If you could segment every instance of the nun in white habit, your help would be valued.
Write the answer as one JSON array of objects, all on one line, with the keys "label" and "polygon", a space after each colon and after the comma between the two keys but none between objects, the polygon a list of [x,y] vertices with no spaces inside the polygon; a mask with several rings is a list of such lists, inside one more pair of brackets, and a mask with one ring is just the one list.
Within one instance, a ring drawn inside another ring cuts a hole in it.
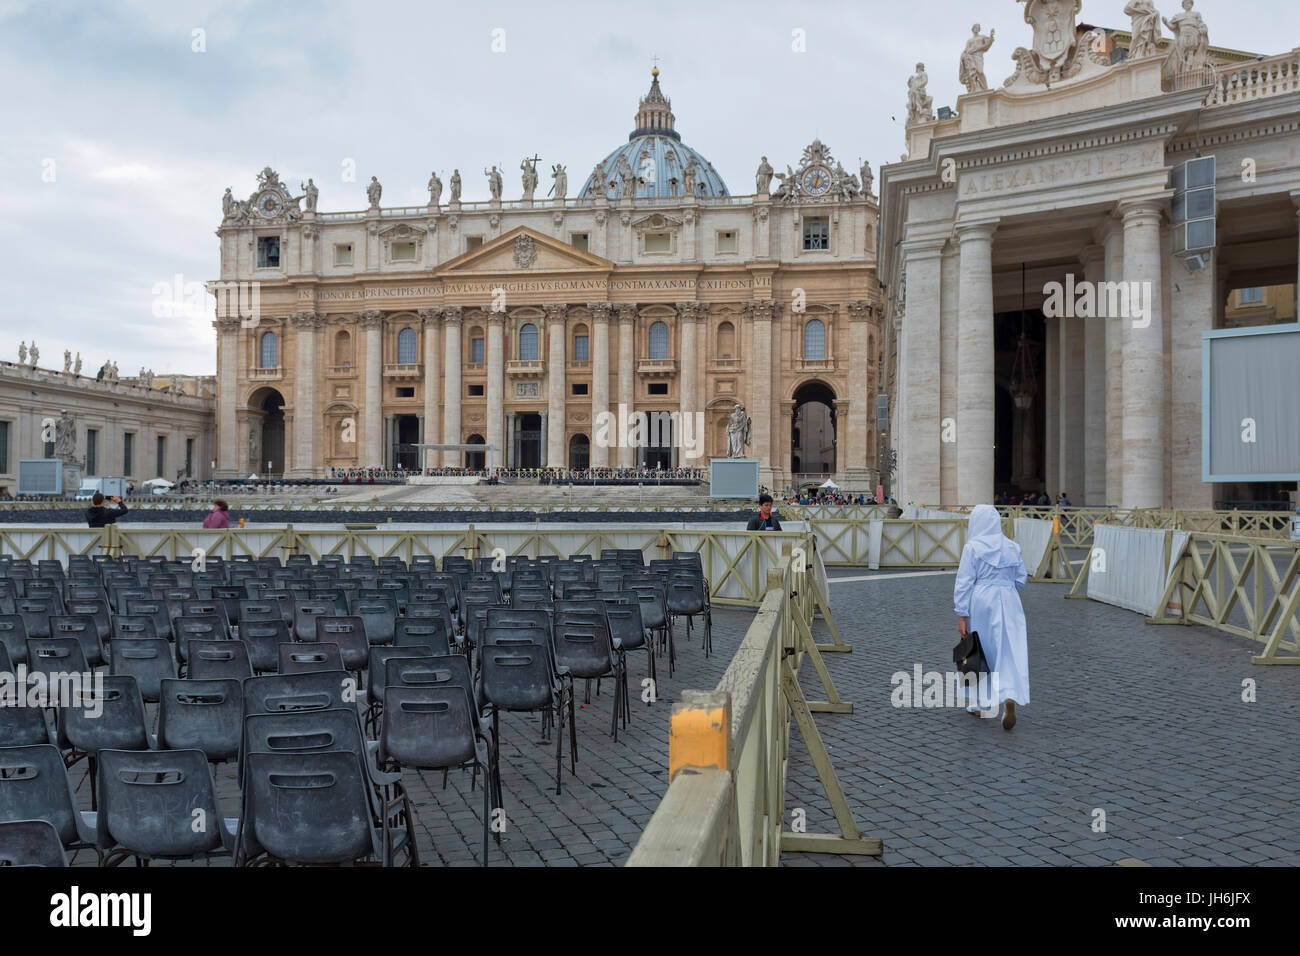
[{"label": "nun in white habit", "polygon": [[968,528],[968,539],[963,549],[954,590],[954,608],[958,618],[958,634],[963,639],[969,631],[977,632],[991,672],[970,697],[978,701],[967,707],[969,712],[992,711],[1005,702],[1002,726],[1009,731],[1016,721],[1016,706],[1030,703],[1029,689],[1026,622],[1018,591],[1027,583],[1027,573],[1019,545],[1002,535],[1000,515],[992,505],[978,505],[970,514]]}]

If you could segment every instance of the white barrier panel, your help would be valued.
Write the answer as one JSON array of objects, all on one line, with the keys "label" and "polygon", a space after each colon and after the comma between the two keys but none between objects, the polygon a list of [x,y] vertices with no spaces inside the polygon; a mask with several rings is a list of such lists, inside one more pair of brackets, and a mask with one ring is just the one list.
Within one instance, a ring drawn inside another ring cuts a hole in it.
[{"label": "white barrier panel", "polygon": [[1164,553],[1166,531],[1158,529],[1142,529],[1098,524],[1094,529],[1094,546],[1087,559],[1091,562],[1087,580],[1087,597],[1150,616],[1154,613],[1173,564],[1189,536],[1187,532],[1172,532],[1171,560],[1166,564]]},{"label": "white barrier panel", "polygon": [[32,560],[58,560],[66,567],[68,554],[97,554],[102,537],[99,529],[77,528],[24,528],[2,527],[0,531],[0,554],[9,555],[16,558],[28,557]]},{"label": "white barrier panel", "polygon": [[884,524],[883,519],[871,520],[869,525],[868,566],[871,570],[878,570],[880,566],[880,557],[883,528]]},{"label": "white barrier panel", "polygon": [[[1035,574],[1051,541],[1053,521],[1028,518],[1015,518],[1013,527],[1014,539],[1020,546],[1024,563],[1030,576]],[[1064,568],[1058,567],[1055,571],[1062,572]],[[1058,565],[1062,563],[1058,560]]]}]

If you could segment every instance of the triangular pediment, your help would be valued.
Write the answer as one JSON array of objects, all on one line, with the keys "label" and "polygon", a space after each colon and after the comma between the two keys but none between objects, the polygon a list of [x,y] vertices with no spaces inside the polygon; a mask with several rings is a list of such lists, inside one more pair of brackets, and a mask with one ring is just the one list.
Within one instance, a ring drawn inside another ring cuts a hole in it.
[{"label": "triangular pediment", "polygon": [[544,272],[601,271],[613,270],[614,264],[607,259],[576,248],[525,226],[519,226],[443,264],[435,270],[435,276]]}]

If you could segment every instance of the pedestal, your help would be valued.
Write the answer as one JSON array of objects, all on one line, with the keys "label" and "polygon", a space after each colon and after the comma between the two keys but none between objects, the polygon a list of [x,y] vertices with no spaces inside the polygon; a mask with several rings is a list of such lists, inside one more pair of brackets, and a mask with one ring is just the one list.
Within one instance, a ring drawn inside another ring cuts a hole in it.
[{"label": "pedestal", "polygon": [[757,498],[760,479],[760,464],[757,458],[711,458],[710,463],[710,496],[717,498],[742,498],[752,500]]},{"label": "pedestal", "polygon": [[80,489],[82,474],[80,463],[65,460],[62,464],[61,474],[62,478],[62,495],[75,495]]}]

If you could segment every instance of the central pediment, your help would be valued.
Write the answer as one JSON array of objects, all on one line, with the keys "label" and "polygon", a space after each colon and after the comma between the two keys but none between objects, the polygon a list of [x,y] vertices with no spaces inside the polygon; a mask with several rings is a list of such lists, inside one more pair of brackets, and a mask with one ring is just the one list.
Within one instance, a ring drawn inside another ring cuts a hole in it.
[{"label": "central pediment", "polygon": [[434,271],[436,277],[445,277],[487,274],[517,274],[559,272],[600,272],[613,270],[615,264],[604,258],[576,248],[525,226],[519,226],[443,264]]}]

